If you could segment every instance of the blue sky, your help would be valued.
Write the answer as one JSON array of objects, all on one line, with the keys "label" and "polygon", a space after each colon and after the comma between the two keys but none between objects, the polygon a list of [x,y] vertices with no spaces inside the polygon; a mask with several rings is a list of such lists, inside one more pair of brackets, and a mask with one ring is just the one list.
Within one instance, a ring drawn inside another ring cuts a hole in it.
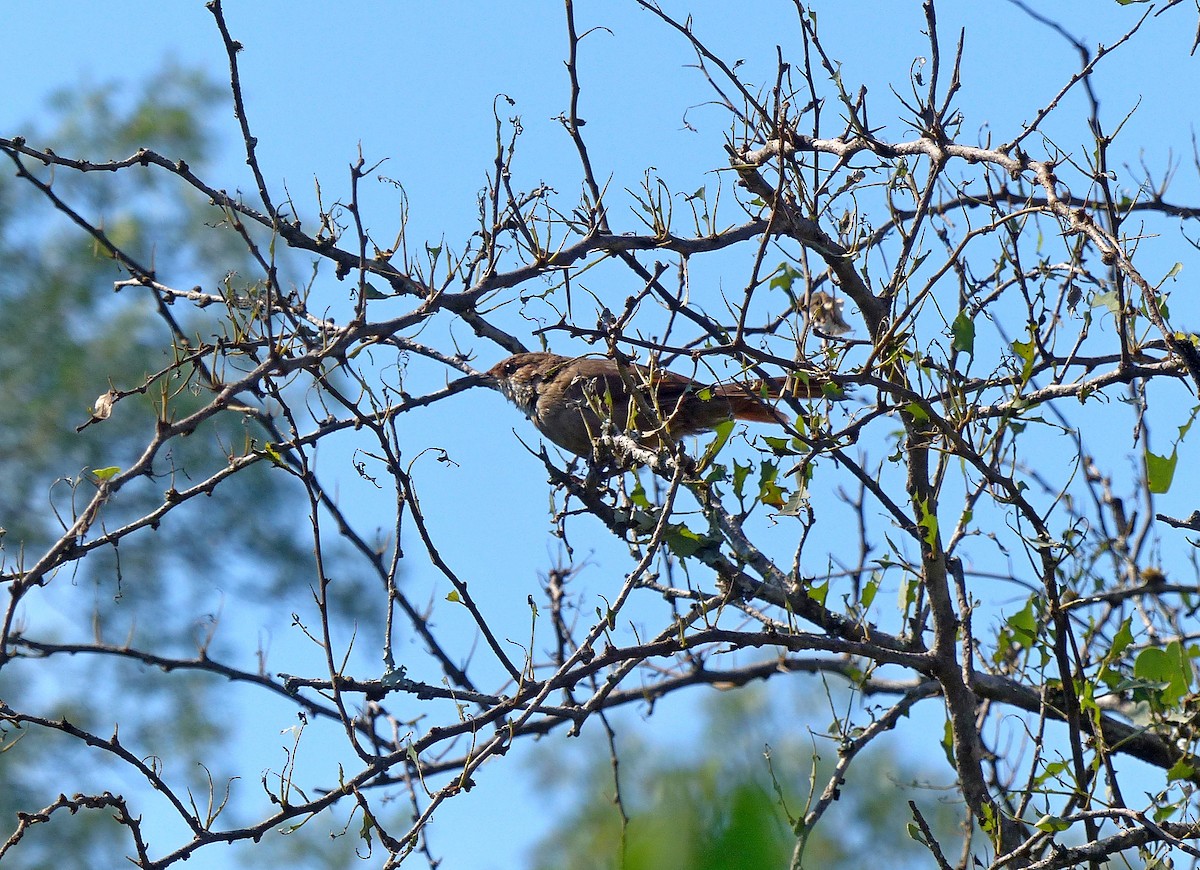
[{"label": "blue sky", "polygon": [[[278,197],[285,184],[302,209],[315,212],[314,179],[319,179],[327,201],[343,193],[360,144],[368,163],[387,158],[379,172],[403,182],[411,208],[410,237],[454,245],[474,228],[475,199],[491,166],[494,143],[493,103],[501,92],[516,101],[500,113],[522,117],[517,186],[527,189],[545,180],[569,201],[579,186],[574,149],[554,117],[567,108],[563,14],[557,3],[229,2],[226,19],[245,49],[239,58],[245,96],[262,166]],[[580,29],[603,25],[585,40],[580,58],[586,131],[598,171],[617,191],[635,186],[650,166],[676,190],[691,192],[723,164],[724,114],[712,106],[685,42],[630,1],[578,2]],[[455,568],[490,584],[480,599],[519,624],[526,595],[557,555],[546,531],[544,475],[517,442],[513,430],[532,442],[532,430],[495,395],[480,391],[412,421],[413,456],[422,444],[447,446],[460,466],[427,472],[424,496],[431,514],[448,528],[459,517],[488,526],[491,548],[462,554]],[[211,17],[200,2],[45,3],[8,0],[0,50],[9,70],[0,111],[0,132],[6,136],[37,116],[48,92],[84,83],[137,82],[169,61],[226,77],[226,57]],[[962,0],[938,4],[945,55],[962,25],[968,29],[963,80],[964,137],[1007,136],[1059,90],[1079,64],[1061,38],[1025,17],[1011,3]],[[1124,159],[1162,167],[1170,153],[1189,161],[1190,131],[1177,102],[1197,76],[1186,56],[1193,34],[1179,14],[1148,22],[1141,49],[1118,55],[1097,74],[1109,127],[1141,102],[1125,133]],[[927,51],[919,3],[888,0],[815,2],[825,44],[852,86],[865,82],[873,99],[873,118],[893,139],[910,137],[889,84],[903,93],[910,69]],[[512,787],[513,758],[483,772],[477,792],[449,803],[441,831],[496,829],[480,836],[434,836],[446,868],[515,866],[549,819],[526,787]],[[793,56],[799,42],[792,4],[754,0],[744,3],[663,3],[670,12],[691,11],[697,33],[725,58],[744,59],[747,80],[767,83],[774,75],[776,44]],[[1058,0],[1032,4],[1057,18],[1090,44],[1113,43],[1144,9],[1105,0]],[[219,187],[250,189],[231,111],[215,120],[229,144],[210,178]],[[1061,148],[1074,149],[1086,141],[1084,105],[1076,92],[1047,128]],[[393,188],[379,184],[366,195],[366,223],[385,237],[399,210]],[[598,543],[591,583],[601,590],[615,581],[604,569],[619,563],[611,545]],[[667,713],[643,726],[667,733],[687,732],[689,717]],[[476,342],[482,368],[501,357],[499,349]],[[495,823],[469,819],[499,806],[513,814]],[[1195,172],[1181,178],[1180,197],[1196,191]],[[478,449],[480,427],[487,427],[487,450]],[[621,211],[620,228],[638,229]]]}]

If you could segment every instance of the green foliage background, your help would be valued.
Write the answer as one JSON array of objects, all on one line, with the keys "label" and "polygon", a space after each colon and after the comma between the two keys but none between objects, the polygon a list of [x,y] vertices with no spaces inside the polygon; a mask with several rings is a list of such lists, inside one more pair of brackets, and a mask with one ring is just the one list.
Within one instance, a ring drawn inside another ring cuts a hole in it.
[{"label": "green foliage background", "polygon": [[[556,806],[569,806],[561,822],[541,844],[532,864],[538,870],[652,870],[776,870],[790,865],[798,838],[793,826],[831,774],[839,746],[836,736],[808,731],[803,723],[823,720],[813,696],[775,696],[783,684],[706,695],[696,745],[647,737],[637,721],[626,721],[615,738],[622,808],[615,803],[614,771],[606,744],[594,734],[581,750],[540,754],[540,784]],[[945,770],[935,773],[898,751],[896,740],[882,742],[852,766],[848,780],[826,821],[806,839],[800,867],[856,870],[875,862],[892,868],[929,867],[929,852],[916,841],[883,834],[903,829],[913,818],[907,801],[913,798],[938,837],[956,834],[962,810]],[[835,688],[831,694],[844,706],[846,693]]]},{"label": "green foliage background", "polygon": [[[54,513],[68,521],[77,486],[82,500],[92,494],[88,469],[132,463],[163,408],[163,395],[130,396],[110,419],[77,433],[97,397],[113,385],[128,390],[168,363],[171,341],[163,322],[132,287],[114,295],[112,283],[124,277],[115,261],[11,169],[0,175],[0,527],[0,560],[12,571],[62,534]],[[26,615],[42,638],[74,643],[133,641],[164,656],[192,657],[203,647],[219,653],[222,590],[251,583],[269,597],[306,558],[285,517],[246,509],[255,504],[286,504],[287,478],[256,468],[167,520],[155,535],[139,535],[117,550],[92,553],[69,580],[71,604],[51,586]],[[0,670],[0,696],[101,734],[111,734],[120,709],[121,737],[131,745],[149,746],[170,770],[187,779],[197,800],[206,800],[211,774],[219,796],[229,772],[202,768],[197,762],[236,731],[239,713],[229,705],[227,687],[207,677],[175,672],[170,694],[161,692],[161,678],[136,661],[88,656],[33,662],[35,650]],[[222,91],[197,73],[169,66],[137,88],[108,84],[53,95],[43,129],[29,128],[27,135],[96,161],[128,156],[142,146],[162,149],[202,169],[218,147],[207,121],[223,102]],[[102,217],[106,234],[146,263],[192,273],[197,283],[217,284],[247,256],[230,232],[216,231],[222,215],[197,195],[185,195],[155,172],[143,170],[112,177],[44,175],[59,196]],[[9,835],[18,810],[28,812],[50,804],[58,795],[113,788],[111,757],[56,734],[33,729],[7,736],[0,758],[0,837]],[[121,866],[127,845],[123,831],[103,812],[83,812],[33,829],[5,866]],[[240,449],[252,432],[233,414],[216,429],[198,432],[159,461],[156,479],[122,493],[104,520],[111,525],[144,513],[168,489],[227,463],[221,443]],[[188,385],[177,384],[167,414],[181,414],[195,398]],[[91,612],[78,612],[79,586],[93,589]],[[213,325],[195,318],[181,325],[201,332]]]}]

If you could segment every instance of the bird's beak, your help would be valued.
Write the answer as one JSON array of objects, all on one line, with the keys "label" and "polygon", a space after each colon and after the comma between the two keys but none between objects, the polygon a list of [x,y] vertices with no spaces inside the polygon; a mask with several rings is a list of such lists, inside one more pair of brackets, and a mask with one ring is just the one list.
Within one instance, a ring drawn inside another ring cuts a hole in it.
[{"label": "bird's beak", "polygon": [[486,372],[479,372],[453,380],[447,384],[447,389],[451,394],[459,392],[478,386],[484,386],[493,389],[498,389],[498,386],[493,376]]},{"label": "bird's beak", "polygon": [[477,372],[473,374],[465,376],[461,380],[468,382],[470,386],[481,385],[493,385],[495,381],[493,377],[487,372]]}]

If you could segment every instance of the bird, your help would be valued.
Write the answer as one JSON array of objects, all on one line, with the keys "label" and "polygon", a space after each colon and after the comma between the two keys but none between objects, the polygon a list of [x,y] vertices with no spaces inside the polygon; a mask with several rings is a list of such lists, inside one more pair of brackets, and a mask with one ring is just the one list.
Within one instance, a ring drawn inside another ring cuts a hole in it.
[{"label": "bird", "polygon": [[552,442],[578,456],[590,457],[604,420],[610,420],[618,430],[635,433],[641,445],[655,450],[691,435],[716,428],[719,424],[734,419],[788,425],[791,418],[768,402],[786,395],[810,399],[824,394],[820,378],[776,378],[755,381],[707,384],[664,369],[591,356],[567,357],[547,352],[517,353],[499,362],[483,375],[483,382],[498,390],[527,415],[537,429]]}]

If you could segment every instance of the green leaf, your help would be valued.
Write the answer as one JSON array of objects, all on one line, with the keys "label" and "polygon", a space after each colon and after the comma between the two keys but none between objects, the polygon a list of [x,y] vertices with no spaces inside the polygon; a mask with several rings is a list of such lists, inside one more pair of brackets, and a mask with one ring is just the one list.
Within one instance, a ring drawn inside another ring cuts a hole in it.
[{"label": "green leaf", "polygon": [[841,385],[831,382],[825,382],[820,385],[822,397],[837,401],[845,398],[847,394],[845,389]]},{"label": "green leaf", "polygon": [[1071,825],[1067,820],[1057,816],[1047,814],[1042,816],[1035,825],[1036,828],[1044,832],[1051,833],[1064,831],[1069,829]]},{"label": "green leaf", "polygon": [[948,762],[954,769],[954,748],[953,733],[951,721],[947,718],[944,724],[944,730],[941,744]]},{"label": "green leaf", "polygon": [[973,355],[975,335],[975,327],[973,321],[964,311],[960,311],[951,325],[952,340],[951,349]]},{"label": "green leaf", "polygon": [[664,536],[664,541],[669,549],[677,556],[681,558],[691,557],[710,544],[709,540],[693,531],[684,525],[670,525]]},{"label": "green leaf", "polygon": [[934,546],[938,532],[938,524],[937,517],[928,510],[928,502],[923,500],[918,502],[918,507],[921,515],[916,525],[925,530],[923,537],[924,541],[930,546]]},{"label": "green leaf", "polygon": [[808,509],[809,499],[806,490],[797,490],[790,495],[784,505],[778,509],[777,513],[781,516],[798,516]]},{"label": "green leaf", "polygon": [[[1157,807],[1154,812],[1152,817],[1157,824],[1168,820],[1177,814],[1180,808],[1178,802],[1174,802]],[[1145,870],[1165,870],[1166,865],[1156,862],[1145,864]]]},{"label": "green leaf", "polygon": [[719,483],[728,480],[728,469],[725,465],[718,463],[713,463],[710,470],[703,478],[706,483],[713,484]]},{"label": "green leaf", "polygon": [[800,454],[792,447],[792,439],[788,438],[773,436],[764,436],[763,440],[770,448],[775,455],[780,456],[795,456]]},{"label": "green leaf", "polygon": [[1118,314],[1120,310],[1120,301],[1115,291],[1109,291],[1109,292],[1098,294],[1092,298],[1091,307],[1104,307],[1114,316]]},{"label": "green leaf", "polygon": [[1165,706],[1174,708],[1188,691],[1191,678],[1191,666],[1186,652],[1178,641],[1172,641],[1162,648],[1147,648],[1138,655],[1134,663],[1134,677],[1151,683],[1160,688],[1160,701]]},{"label": "green leaf", "polygon": [[682,526],[672,530],[667,539],[668,544],[677,555],[684,557],[692,555],[699,550],[704,543],[700,536],[686,527]]},{"label": "green leaf", "polygon": [[741,500],[744,496],[744,485],[747,478],[753,467],[751,464],[742,465],[735,460],[734,464],[733,483],[735,495]]},{"label": "green leaf", "polygon": [[1154,683],[1165,683],[1169,682],[1173,673],[1169,660],[1164,650],[1160,648],[1146,648],[1136,658],[1134,664],[1134,674],[1138,679]]},{"label": "green leaf", "polygon": [[447,593],[445,600],[454,603],[462,603],[462,599],[457,590],[452,590],[448,595]]},{"label": "green leaf", "polygon": [[1067,761],[1059,760],[1047,764],[1042,772],[1035,779],[1035,786],[1041,786],[1046,782],[1056,778],[1062,773],[1068,769]]},{"label": "green leaf", "polygon": [[732,419],[719,423],[713,430],[716,434],[715,440],[709,444],[699,462],[701,468],[707,467],[715,458],[728,441],[734,428],[734,422]]},{"label": "green leaf", "polygon": [[94,477],[101,481],[106,481],[111,479],[120,473],[120,468],[116,466],[111,466],[94,470],[92,473]]},{"label": "green leaf", "polygon": [[1200,407],[1198,407],[1193,409],[1191,416],[1188,421],[1180,426],[1178,430],[1179,434],[1177,444],[1182,442],[1185,438],[1196,418],[1197,413],[1200,412]]},{"label": "green leaf", "polygon": [[382,685],[388,688],[396,688],[405,685],[408,681],[406,669],[403,665],[398,668],[389,668],[383,675],[380,681]]},{"label": "green leaf", "polygon": [[1032,373],[1035,355],[1035,346],[1032,341],[1026,342],[1013,341],[1011,345],[1014,354],[1023,361],[1022,372],[1022,380],[1027,381]]},{"label": "green leaf", "polygon": [[877,574],[867,581],[861,594],[860,599],[863,610],[865,611],[869,609],[875,598],[880,585],[881,579]]},{"label": "green leaf", "polygon": [[770,506],[780,508],[784,506],[784,490],[777,484],[778,466],[773,462],[764,462],[760,468],[759,489],[758,497],[761,502]]},{"label": "green leaf", "polygon": [[652,505],[647,496],[640,479],[635,479],[635,485],[629,496],[631,502],[637,507],[643,509],[651,509]]},{"label": "green leaf", "polygon": [[1168,782],[1180,780],[1189,780],[1195,775],[1195,768],[1191,765],[1181,758],[1167,771]]},{"label": "green leaf", "polygon": [[1132,617],[1127,617],[1122,623],[1116,634],[1114,635],[1113,642],[1105,658],[1110,661],[1117,659],[1132,642],[1133,638],[1131,627]]},{"label": "green leaf", "polygon": [[781,288],[790,292],[795,281],[800,275],[797,271],[785,262],[780,264],[775,275],[769,283],[769,287],[773,289]]},{"label": "green leaf", "polygon": [[1147,485],[1150,492],[1156,494],[1165,494],[1170,489],[1177,464],[1177,450],[1173,450],[1169,457],[1158,456],[1146,449],[1145,457]]},{"label": "green leaf", "polygon": [[1031,599],[1022,610],[1014,614],[1007,620],[1006,624],[1013,633],[1013,641],[1027,648],[1033,647],[1037,638],[1037,619],[1034,611],[1033,602]]}]

